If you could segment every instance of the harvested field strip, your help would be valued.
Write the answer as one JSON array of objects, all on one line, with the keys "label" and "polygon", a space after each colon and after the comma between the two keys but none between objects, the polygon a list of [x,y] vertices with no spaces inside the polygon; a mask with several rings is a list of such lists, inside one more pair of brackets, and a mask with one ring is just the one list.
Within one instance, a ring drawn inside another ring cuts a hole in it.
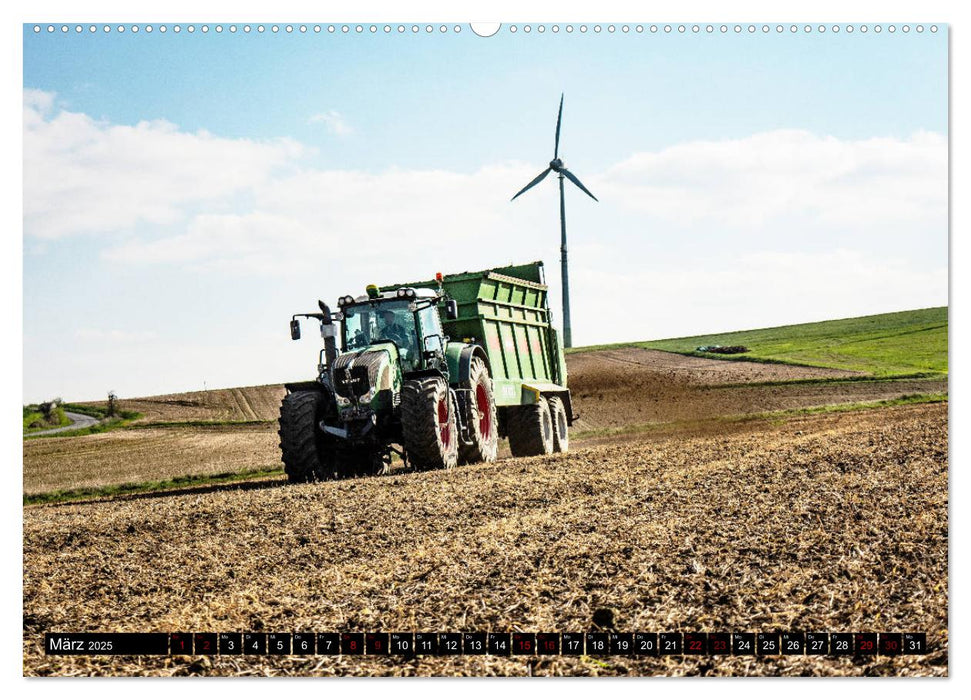
[{"label": "harvested field strip", "polygon": [[274,425],[248,425],[176,428],[149,428],[134,430],[121,430],[95,435],[54,440],[25,440],[23,444],[24,473],[23,482],[24,493],[29,496],[58,491],[99,488],[124,483],[156,482],[191,475],[213,475],[255,468],[265,469],[280,467],[279,440]]},{"label": "harvested field strip", "polygon": [[[802,416],[716,437],[675,435],[579,449],[574,453],[432,472],[261,490],[225,490],[138,502],[122,500],[24,510],[24,675],[115,674],[180,675],[528,675],[947,675],[947,406],[913,405],[863,412]],[[309,630],[589,630],[594,619],[619,630],[918,630],[926,632],[931,653],[923,657],[827,657],[497,658],[213,657],[206,666],[189,657],[138,658],[44,656],[42,631]]]},{"label": "harvested field strip", "polygon": [[922,379],[862,382],[828,383],[797,383],[787,382],[765,386],[743,384],[727,389],[712,385],[695,383],[686,377],[675,377],[647,370],[631,370],[622,375],[612,370],[589,367],[571,379],[574,410],[581,416],[575,425],[577,432],[603,428],[620,428],[628,425],[715,418],[719,416],[761,413],[826,405],[887,400],[915,394],[940,394],[949,390],[945,379]]},{"label": "harvested field strip", "polygon": [[[134,410],[144,415],[145,422],[160,421],[178,422],[193,421],[228,421],[275,420],[278,416],[279,404],[286,391],[282,385],[259,386],[179,393],[139,398],[123,398],[120,403],[124,409]],[[88,406],[99,408],[104,406],[106,402],[89,402]]]},{"label": "harvested field strip", "polygon": [[[947,394],[915,395],[893,400],[846,404],[734,416],[725,416],[714,419],[675,421],[671,422],[623,426],[618,428],[581,431],[574,432],[571,437],[575,449],[589,442],[604,443],[606,438],[621,438],[642,433],[651,433],[657,436],[667,436],[680,433],[695,435],[714,432],[727,432],[730,424],[750,424],[756,422],[772,422],[803,415],[872,410],[894,406],[947,402]],[[263,467],[219,474],[190,474],[166,480],[106,485],[101,487],[59,490],[23,496],[24,505],[60,503],[92,498],[101,498],[138,493],[164,492],[173,490],[281,476],[284,472],[281,468]],[[508,450],[503,447],[502,455],[508,458]]]},{"label": "harvested field strip", "polygon": [[634,424],[613,428],[576,431],[571,435],[571,439],[581,442],[588,438],[619,436],[648,432],[669,432],[677,430],[694,431],[703,427],[710,432],[712,422],[724,424],[784,420],[795,416],[831,413],[841,413],[872,410],[896,406],[944,403],[948,401],[948,395],[944,393],[906,395],[896,399],[866,402],[836,404],[758,413],[720,416],[713,418],[677,421],[662,423]]},{"label": "harvested field strip", "polygon": [[214,429],[227,428],[263,427],[277,425],[277,420],[233,420],[217,421],[195,420],[193,421],[166,421],[139,423],[128,426],[129,430],[160,429],[193,428],[210,428]]},{"label": "harvested field strip", "polygon": [[259,469],[210,475],[189,475],[166,480],[136,483],[127,483],[96,488],[64,490],[23,496],[23,506],[56,503],[92,499],[96,499],[162,491],[170,491],[187,487],[194,487],[265,478],[283,474],[282,467],[273,469]]},{"label": "harvested field strip", "polygon": [[[51,440],[36,439],[23,442],[24,491],[28,496],[67,490],[98,488],[125,483],[155,482],[190,475],[220,474],[245,469],[278,467],[280,463],[276,420],[258,421],[185,421],[149,427],[137,422],[125,429],[97,435]],[[895,399],[914,394],[936,394],[948,391],[945,380],[922,380],[769,386],[764,387],[744,385],[727,390],[695,385],[687,380],[660,374],[648,366],[633,366],[620,377],[617,370],[585,365],[570,378],[574,389],[574,406],[581,418],[574,426],[574,435],[596,435],[623,434],[629,426],[712,420],[720,416],[780,411],[839,403],[862,403]],[[668,354],[637,350],[638,357]]]}]

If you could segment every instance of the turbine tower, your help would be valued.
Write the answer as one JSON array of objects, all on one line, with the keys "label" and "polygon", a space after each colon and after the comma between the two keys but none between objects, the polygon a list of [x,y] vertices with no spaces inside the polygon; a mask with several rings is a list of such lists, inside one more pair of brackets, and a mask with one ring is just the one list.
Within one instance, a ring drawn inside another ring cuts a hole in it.
[{"label": "turbine tower", "polygon": [[564,348],[572,347],[572,338],[570,312],[568,257],[564,189],[564,178],[568,179],[594,200],[599,201],[580,181],[577,177],[568,170],[558,155],[563,105],[563,93],[561,96],[555,134],[554,158],[549,164],[547,168],[517,193],[511,201],[515,199],[540,182],[551,172],[557,172],[559,180],[559,190],[561,237],[561,274],[562,284]]}]

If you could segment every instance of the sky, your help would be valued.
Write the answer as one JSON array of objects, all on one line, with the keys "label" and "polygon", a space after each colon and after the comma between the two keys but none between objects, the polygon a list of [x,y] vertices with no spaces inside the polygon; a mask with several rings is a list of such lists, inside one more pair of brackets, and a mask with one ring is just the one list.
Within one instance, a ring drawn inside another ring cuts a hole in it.
[{"label": "sky", "polygon": [[588,26],[587,32],[505,26],[489,39],[461,30],[362,30],[267,32],[181,30],[111,32],[23,30],[23,401],[100,399],[111,389],[121,397],[297,380],[314,375],[319,338],[288,339],[289,315],[377,284],[537,259],[545,260],[555,324],[561,326],[558,196],[552,176],[516,201],[508,200],[552,159],[557,102],[565,94],[560,156],[600,201],[568,186],[567,202],[574,345],[676,337],[948,304],[948,32],[867,31],[757,31],[671,32]]}]

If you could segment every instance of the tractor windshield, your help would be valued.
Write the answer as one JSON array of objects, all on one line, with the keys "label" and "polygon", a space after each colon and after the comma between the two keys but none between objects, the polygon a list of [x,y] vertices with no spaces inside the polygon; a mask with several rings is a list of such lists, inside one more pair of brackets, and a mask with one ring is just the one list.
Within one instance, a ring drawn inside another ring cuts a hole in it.
[{"label": "tractor windshield", "polygon": [[414,314],[409,308],[409,300],[395,300],[376,303],[368,303],[345,307],[344,316],[345,349],[349,351],[362,349],[380,340],[391,340],[396,344],[405,361],[411,360],[417,356],[416,349],[417,337]]}]

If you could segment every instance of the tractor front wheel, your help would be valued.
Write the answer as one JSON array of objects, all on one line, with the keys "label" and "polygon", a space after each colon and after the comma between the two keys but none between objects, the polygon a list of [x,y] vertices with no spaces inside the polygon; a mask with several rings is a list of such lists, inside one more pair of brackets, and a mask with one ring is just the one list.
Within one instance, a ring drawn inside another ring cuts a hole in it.
[{"label": "tractor front wheel", "polygon": [[282,451],[282,459],[288,479],[292,483],[301,483],[334,478],[334,452],[329,447],[317,427],[317,422],[321,419],[324,406],[324,395],[316,391],[296,391],[286,395],[281,403],[279,425],[280,447]]},{"label": "tractor front wheel", "polygon": [[458,435],[455,402],[445,380],[441,376],[405,381],[401,393],[401,418],[404,446],[410,462],[418,469],[447,469],[455,466],[458,459],[458,447],[460,440]]}]

